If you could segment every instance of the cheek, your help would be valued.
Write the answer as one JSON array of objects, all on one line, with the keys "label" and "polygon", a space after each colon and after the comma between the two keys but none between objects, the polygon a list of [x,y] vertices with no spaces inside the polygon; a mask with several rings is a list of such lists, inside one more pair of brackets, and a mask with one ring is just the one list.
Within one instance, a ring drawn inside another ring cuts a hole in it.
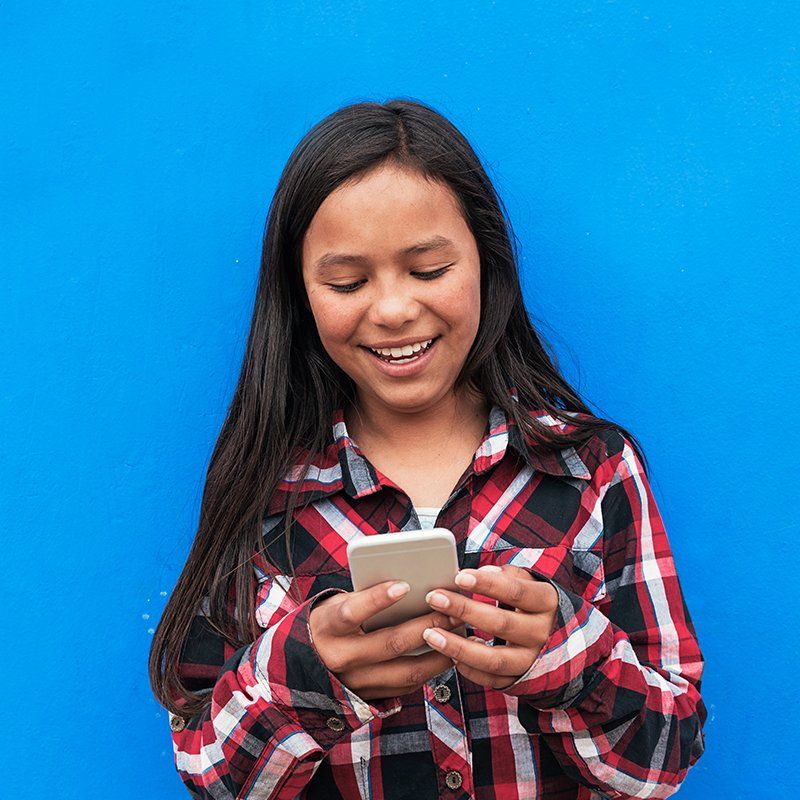
[{"label": "cheek", "polygon": [[309,295],[312,314],[316,323],[319,335],[323,343],[335,344],[346,332],[347,328],[346,317],[341,308],[337,309],[335,299],[327,296],[323,290],[313,290]]},{"label": "cheek", "polygon": [[467,334],[473,334],[478,328],[480,316],[480,285],[478,281],[470,279],[454,283],[441,298],[440,309],[442,316],[449,321],[453,328],[457,328]]}]

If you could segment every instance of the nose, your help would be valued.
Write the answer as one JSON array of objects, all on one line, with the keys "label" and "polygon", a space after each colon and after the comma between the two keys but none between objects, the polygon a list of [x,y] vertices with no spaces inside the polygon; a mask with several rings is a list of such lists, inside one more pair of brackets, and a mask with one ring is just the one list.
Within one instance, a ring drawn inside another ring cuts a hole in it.
[{"label": "nose", "polygon": [[375,290],[369,312],[370,322],[377,327],[396,328],[402,328],[416,320],[420,312],[420,305],[413,292],[401,281],[385,281]]}]

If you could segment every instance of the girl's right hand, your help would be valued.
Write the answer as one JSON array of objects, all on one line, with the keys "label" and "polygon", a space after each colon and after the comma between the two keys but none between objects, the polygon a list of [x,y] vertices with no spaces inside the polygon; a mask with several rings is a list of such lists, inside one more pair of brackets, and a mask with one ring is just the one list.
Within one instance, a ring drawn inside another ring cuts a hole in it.
[{"label": "girl's right hand", "polygon": [[439,627],[450,630],[460,625],[451,623],[447,615],[436,612],[428,613],[402,623],[365,633],[360,626],[365,620],[398,601],[403,595],[392,597],[386,591],[398,581],[387,581],[360,591],[342,592],[330,596],[315,604],[310,613],[309,622],[313,643],[323,663],[349,689],[364,700],[380,699],[403,695],[416,690],[431,678],[453,666],[452,658],[434,651],[416,656],[402,655],[427,643],[421,635],[426,628]]}]

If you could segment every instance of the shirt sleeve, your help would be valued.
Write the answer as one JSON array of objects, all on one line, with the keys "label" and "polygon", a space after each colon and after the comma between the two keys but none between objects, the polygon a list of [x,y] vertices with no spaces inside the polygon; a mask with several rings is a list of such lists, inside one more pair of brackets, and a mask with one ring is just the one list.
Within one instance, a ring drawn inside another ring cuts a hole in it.
[{"label": "shirt sleeve", "polygon": [[665,798],[677,791],[688,771],[704,752],[704,725],[707,714],[700,692],[704,661],[677,574],[667,534],[643,468],[629,441],[625,438],[613,476],[604,484],[601,505],[603,524],[603,559],[607,592],[595,605],[531,569],[533,575],[551,583],[558,591],[558,607],[553,630],[529,670],[503,692],[519,697],[519,720],[528,731],[540,733],[568,776],[608,798]]},{"label": "shirt sleeve", "polygon": [[266,800],[287,800],[295,797],[306,787],[328,750],[376,717],[386,717],[402,709],[400,698],[365,701],[354,694],[329,671],[313,646],[308,617],[314,603],[342,589],[327,589],[298,604],[291,600],[284,584],[263,574],[258,583],[257,618],[264,631],[252,644],[233,651],[200,614],[195,619],[182,657],[181,674],[191,690],[210,694],[210,702],[202,712],[185,720],[170,714],[175,765],[181,778],[192,796],[205,799],[256,797]]}]

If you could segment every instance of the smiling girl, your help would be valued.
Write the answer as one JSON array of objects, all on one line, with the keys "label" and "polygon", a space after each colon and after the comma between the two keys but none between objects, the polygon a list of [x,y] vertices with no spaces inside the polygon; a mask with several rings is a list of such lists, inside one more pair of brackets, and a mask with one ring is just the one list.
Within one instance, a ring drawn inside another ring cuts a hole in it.
[{"label": "smiling girl", "polygon": [[[561,375],[526,313],[503,206],[471,146],[451,123],[423,103],[398,100],[347,106],[321,121],[301,140],[283,171],[269,212],[254,311],[239,382],[209,466],[195,541],[154,637],[149,666],[154,693],[169,712],[177,770],[191,793],[201,798],[486,798],[665,798],[675,791],[704,750],[703,659],[640,449],[625,428],[595,416]],[[402,596],[409,586],[389,581],[356,593],[350,580],[345,547],[354,538],[434,526],[450,529],[457,540],[460,591],[430,592],[430,614],[365,634],[360,624]],[[427,641],[433,651],[408,656]]]}]

